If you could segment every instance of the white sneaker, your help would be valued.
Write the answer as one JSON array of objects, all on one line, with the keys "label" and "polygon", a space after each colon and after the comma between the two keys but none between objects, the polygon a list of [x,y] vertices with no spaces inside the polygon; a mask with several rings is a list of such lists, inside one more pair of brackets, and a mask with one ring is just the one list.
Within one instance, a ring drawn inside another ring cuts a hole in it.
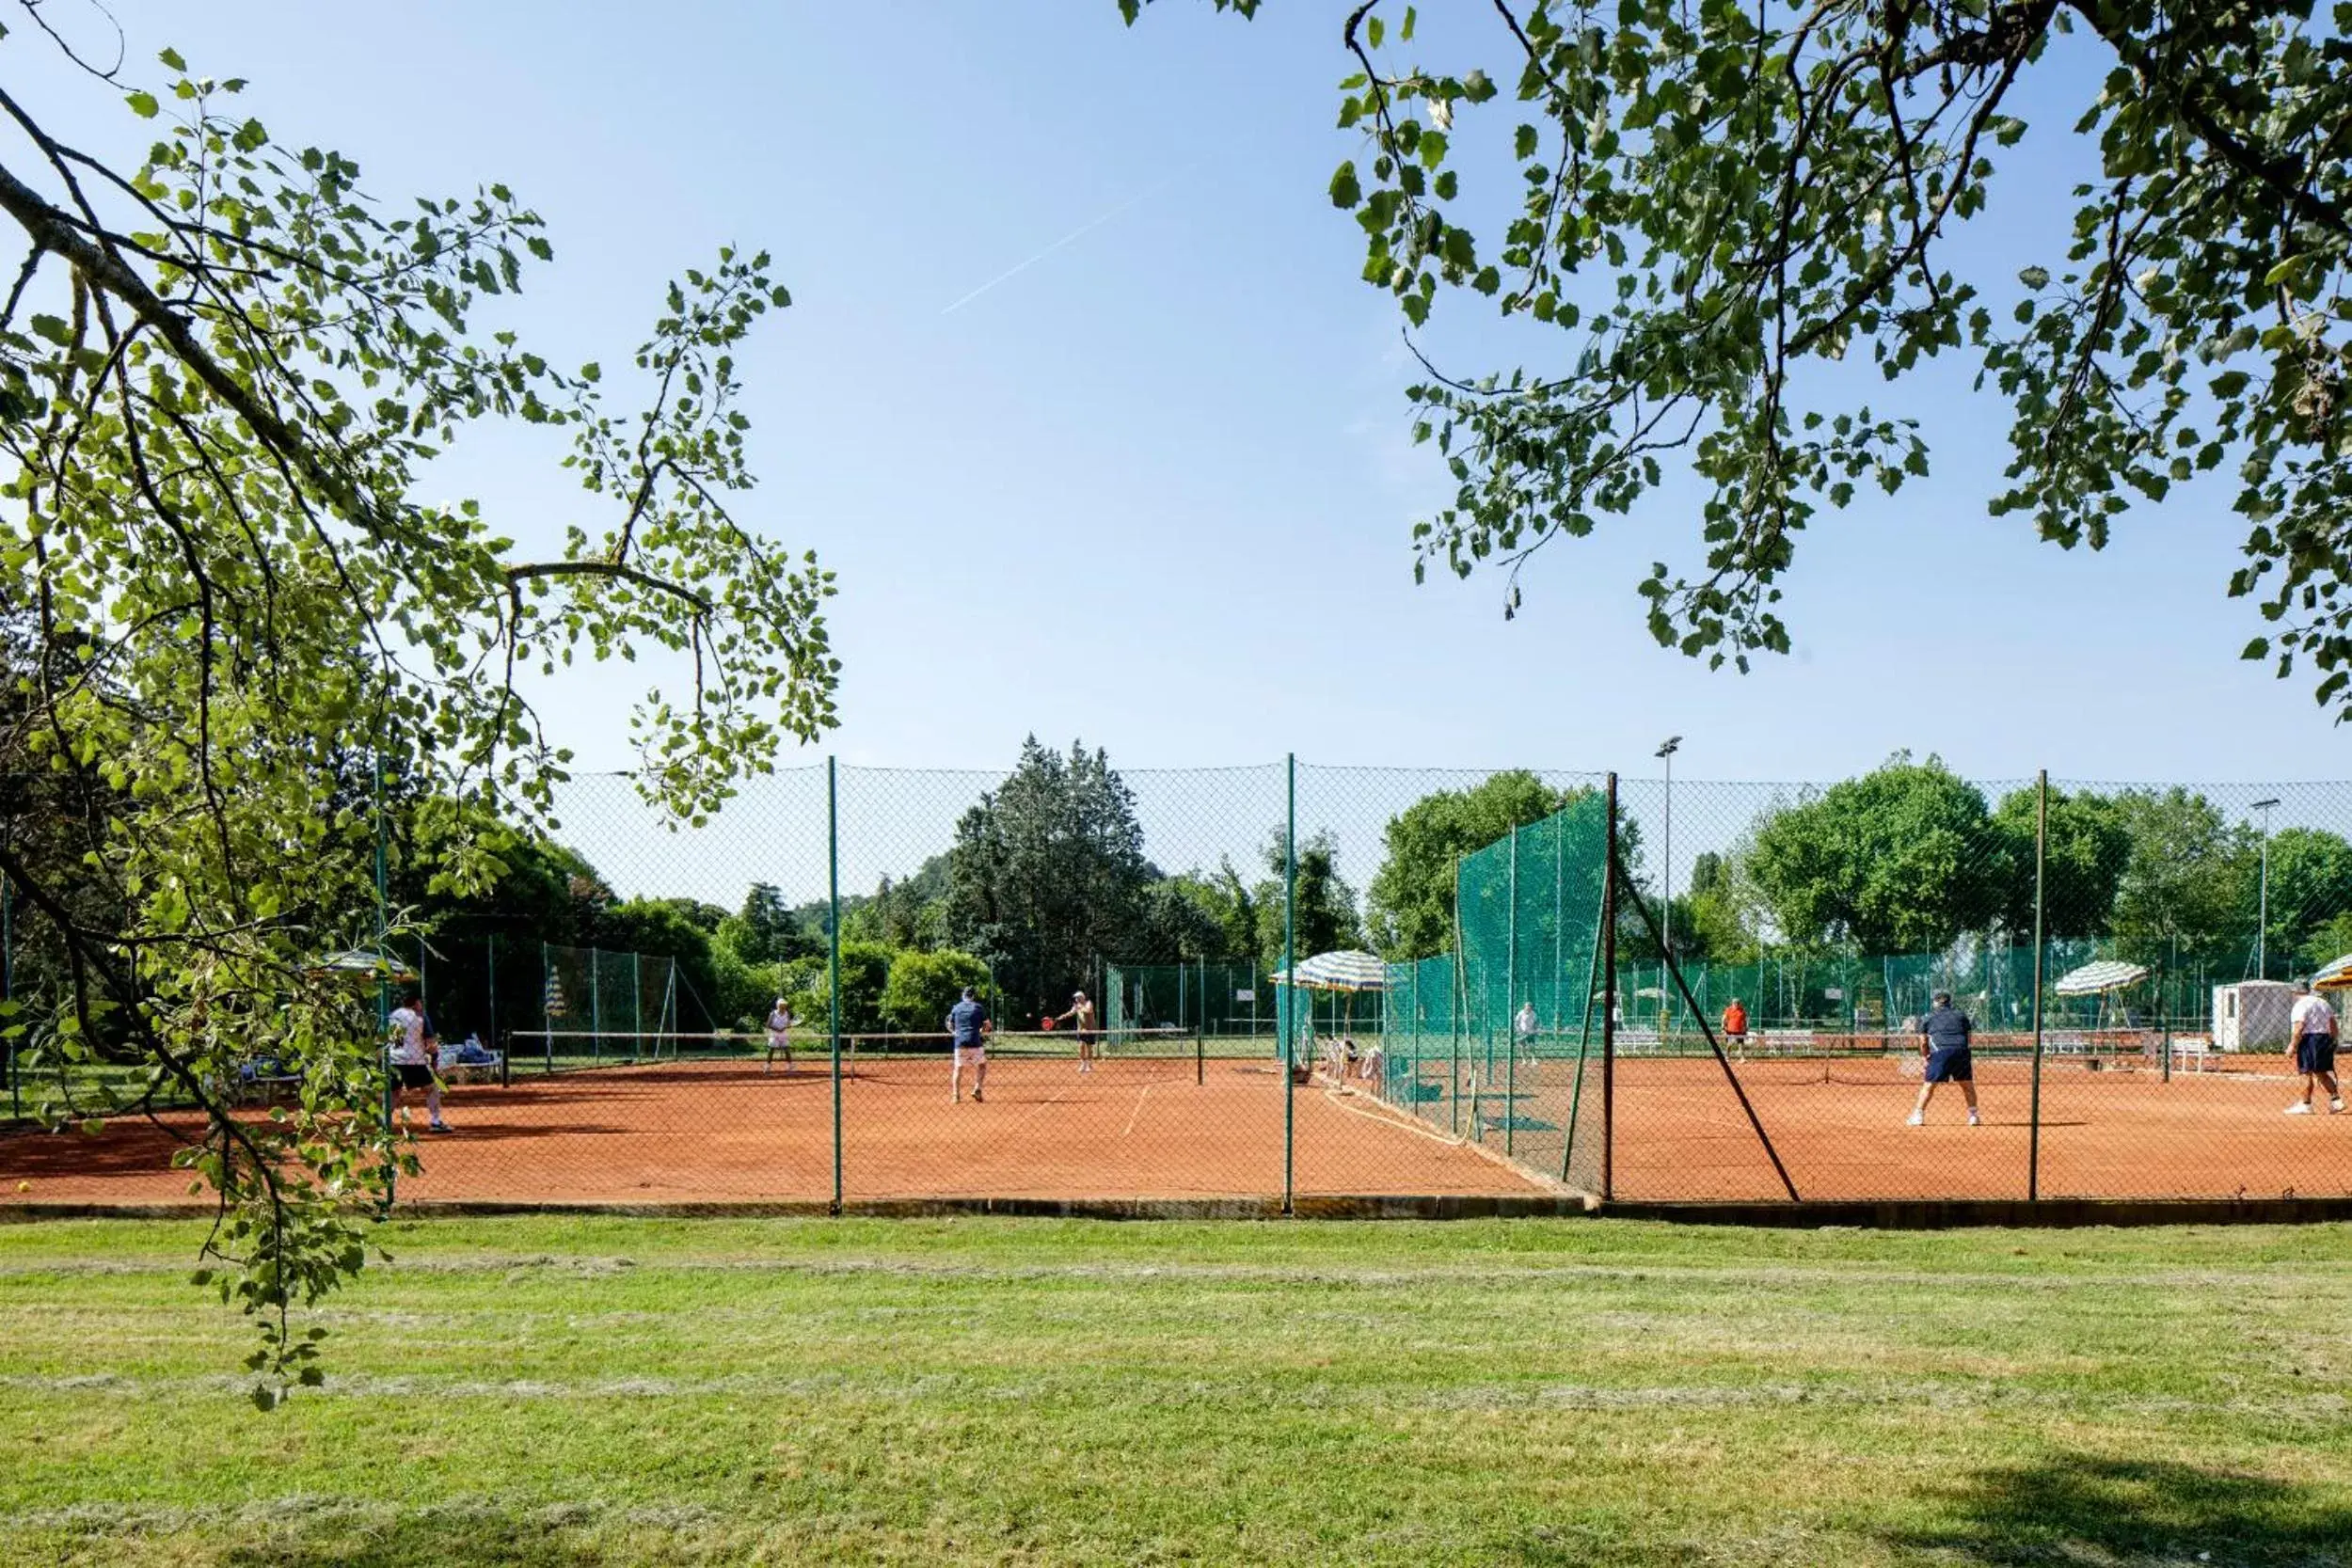
[{"label": "white sneaker", "polygon": [[2296,1101],[2286,1108],[2284,1114],[2291,1116],[2306,1116],[2313,1114],[2312,1104],[2307,1101]]},{"label": "white sneaker", "polygon": [[1915,1110],[1906,1119],[1906,1125],[1912,1127],[1924,1127],[1924,1114]]},{"label": "white sneaker", "polygon": [[2329,1101],[2329,1114],[2341,1114],[2344,1110],[2344,1101],[2340,1098],[2334,1098]]},{"label": "white sneaker", "polygon": [[1981,1125],[1979,1113],[1973,1110],[1967,1116],[1967,1125],[1971,1127],[1978,1127]]}]

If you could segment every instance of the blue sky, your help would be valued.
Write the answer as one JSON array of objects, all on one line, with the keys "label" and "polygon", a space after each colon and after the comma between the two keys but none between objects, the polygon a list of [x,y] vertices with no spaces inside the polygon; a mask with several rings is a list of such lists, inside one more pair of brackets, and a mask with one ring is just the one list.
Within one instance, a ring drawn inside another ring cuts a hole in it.
[{"label": "blue sky", "polygon": [[[359,159],[381,196],[506,181],[548,217],[559,258],[507,320],[560,358],[622,360],[670,276],[727,242],[770,248],[796,300],[747,356],[758,489],[745,520],[837,570],[842,729],[797,760],[1001,768],[1025,734],[1102,744],[1135,768],[1270,761],[1647,769],[1656,741],[1679,732],[1686,777],[1831,779],[1908,746],[1977,774],[2211,779],[2342,776],[2341,739],[2307,689],[2235,659],[2257,620],[2221,592],[2241,533],[2217,486],[2132,515],[2105,556],[2062,552],[1983,511],[2007,411],[1947,374],[1877,398],[1930,420],[1937,478],[1826,522],[1804,539],[1788,607],[1798,652],[1741,679],[1655,647],[1632,590],[1653,559],[1694,559],[1694,498],[1677,487],[1595,540],[1557,544],[1530,567],[1523,614],[1503,622],[1499,578],[1412,584],[1408,525],[1446,490],[1434,455],[1409,447],[1395,311],[1358,281],[1359,234],[1323,193],[1355,139],[1332,128],[1343,58],[1334,0],[1272,0],[1255,24],[1162,0],[1132,32],[1108,0],[668,5],[407,0],[396,7],[131,0],[117,7],[136,61],[173,42],[202,71],[252,77],[248,103],[284,141],[328,143]],[[520,434],[471,442],[436,478],[529,540],[581,513],[549,447]],[[1965,250],[2004,279],[2063,230],[2066,149],[2042,137]],[[543,696],[552,722],[590,768],[628,761],[612,705],[643,683],[631,669],[576,677]],[[1441,318],[1438,345],[1498,361],[1558,350],[1463,318]],[[2070,119],[2088,77],[2069,64],[2047,86],[2052,127]],[[103,115],[87,139],[135,146],[133,121]],[[951,310],[973,291],[1089,223],[1087,232]],[[22,77],[34,42],[9,40]]]}]

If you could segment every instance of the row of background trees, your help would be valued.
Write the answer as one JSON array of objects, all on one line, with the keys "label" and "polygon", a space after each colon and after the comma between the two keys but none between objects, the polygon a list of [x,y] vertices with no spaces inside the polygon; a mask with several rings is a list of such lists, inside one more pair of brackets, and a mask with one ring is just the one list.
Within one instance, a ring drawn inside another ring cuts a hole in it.
[{"label": "row of background trees", "polygon": [[[1030,739],[1010,774],[959,819],[950,843],[909,875],[844,899],[841,960],[846,1029],[931,1031],[964,984],[991,985],[1009,1023],[1029,1024],[1083,988],[1099,996],[1106,966],[1177,961],[1276,968],[1283,951],[1282,833],[1274,822],[1254,857],[1170,871],[1150,859],[1132,792],[1101,749],[1053,750]],[[1756,802],[1686,784],[1677,801],[1688,831],[1722,846],[1694,856],[1671,905],[1677,957],[1724,964],[1753,963],[1760,954],[1932,955],[1964,940],[2029,941],[2034,926],[2035,793],[2031,785],[1992,797],[1941,764],[1899,753],[1867,775]],[[2272,976],[2305,971],[2352,949],[2352,840],[2324,829],[2292,825],[2268,835],[2267,931],[2256,942],[2264,843],[2260,829],[2195,790],[2050,791],[2042,928],[2051,940],[2092,941],[2118,957],[2235,979],[2261,950]],[[393,899],[421,911],[431,967],[463,969],[483,942],[526,962],[499,1006],[504,1029],[538,1026],[530,967],[540,942],[670,957],[678,967],[681,1027],[752,1028],[779,995],[807,1021],[827,1016],[825,909],[755,881],[735,910],[687,897],[622,898],[575,848],[535,838],[510,847],[495,887],[462,901],[435,895],[425,857],[394,848]],[[1343,872],[1336,838],[1319,832],[1298,845],[1297,944],[1301,954],[1361,945],[1398,961],[1446,953],[1453,943],[1455,861],[1574,803],[1587,786],[1556,787],[1533,772],[1502,771],[1467,788],[1432,790],[1386,823],[1381,862],[1360,893]],[[1629,911],[1618,931],[1628,961],[1657,962],[1657,941]],[[1621,841],[1637,882],[1654,890],[1641,822],[1626,821]]]}]

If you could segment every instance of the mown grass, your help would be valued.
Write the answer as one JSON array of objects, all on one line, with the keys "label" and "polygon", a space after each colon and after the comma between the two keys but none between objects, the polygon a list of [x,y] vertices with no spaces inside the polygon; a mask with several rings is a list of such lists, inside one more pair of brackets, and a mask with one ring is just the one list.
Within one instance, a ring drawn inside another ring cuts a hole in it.
[{"label": "mown grass", "polygon": [[801,1562],[2352,1563],[2352,1235],[2338,1227],[1900,1234],[1737,1231],[1591,1222],[1215,1226],[1025,1222],[675,1222],[533,1219],[393,1223],[384,1234],[396,1258],[332,1305],[329,1386],[267,1416],[244,1402],[241,1323],[186,1288],[190,1228],[129,1223],[0,1226],[0,1562],[397,1565]]}]

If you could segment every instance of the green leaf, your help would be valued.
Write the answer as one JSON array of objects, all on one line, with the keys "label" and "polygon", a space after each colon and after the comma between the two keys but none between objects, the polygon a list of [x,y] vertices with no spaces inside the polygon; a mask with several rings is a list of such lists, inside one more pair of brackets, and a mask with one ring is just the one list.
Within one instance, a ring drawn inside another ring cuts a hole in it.
[{"label": "green leaf", "polygon": [[142,89],[133,91],[126,96],[126,102],[134,113],[144,119],[154,119],[161,109],[158,101],[151,92]]},{"label": "green leaf", "polygon": [[176,72],[184,72],[186,69],[184,61],[179,53],[173,48],[166,47],[160,51],[157,57],[164,66]]},{"label": "green leaf", "polygon": [[2018,274],[2019,281],[2029,290],[2038,291],[2047,286],[2050,275],[2044,267],[2033,265],[2022,269]]},{"label": "green leaf", "polygon": [[1342,164],[1334,174],[1328,188],[1329,198],[1334,206],[1343,210],[1355,208],[1361,199],[1361,191],[1355,165],[1350,161]]}]

